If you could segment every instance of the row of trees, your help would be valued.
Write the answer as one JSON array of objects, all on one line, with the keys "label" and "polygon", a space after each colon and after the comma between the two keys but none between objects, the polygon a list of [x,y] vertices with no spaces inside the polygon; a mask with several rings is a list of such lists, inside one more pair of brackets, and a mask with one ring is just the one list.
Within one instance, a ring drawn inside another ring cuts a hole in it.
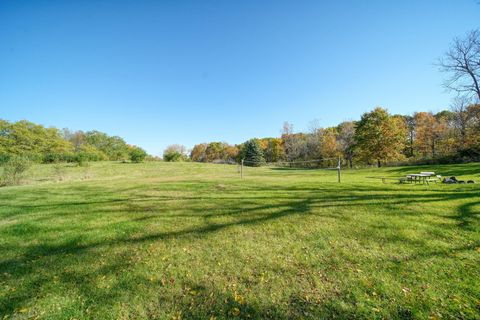
[{"label": "row of trees", "polygon": [[32,160],[45,163],[63,161],[87,161],[110,160],[125,160],[129,159],[136,162],[143,161],[147,155],[144,150],[136,146],[128,145],[122,138],[115,136],[110,136],[104,133],[97,131],[73,131],[66,129],[61,130],[52,127],[48,128],[28,121],[9,122],[4,120],[0,120],[0,162],[5,162],[9,159],[15,156],[27,157]]},{"label": "row of trees", "polygon": [[[331,159],[322,163],[329,166],[336,163],[335,157],[343,157],[351,167],[355,164],[376,164],[380,166],[387,163],[401,161],[419,162],[423,161],[452,162],[480,160],[480,104],[466,104],[464,100],[457,99],[451,110],[437,113],[421,112],[406,116],[389,114],[386,109],[378,108],[364,114],[359,121],[344,122],[335,127],[321,128],[314,126],[308,133],[294,133],[292,125],[285,123],[280,138],[271,138],[253,139],[239,145],[231,145],[221,142],[204,143],[194,146],[190,153],[190,160],[201,162],[239,162],[242,158],[249,162],[305,161],[319,159]],[[177,151],[185,157],[185,147]]]}]

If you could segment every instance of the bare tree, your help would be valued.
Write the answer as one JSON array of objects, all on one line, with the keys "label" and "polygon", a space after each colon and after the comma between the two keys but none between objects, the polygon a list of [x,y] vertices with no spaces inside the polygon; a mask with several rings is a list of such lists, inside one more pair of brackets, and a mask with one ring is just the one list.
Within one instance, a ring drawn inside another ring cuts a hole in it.
[{"label": "bare tree", "polygon": [[287,121],[286,120],[283,124],[281,132],[282,136],[288,136],[293,134],[293,125],[291,124]]},{"label": "bare tree", "polygon": [[321,146],[322,139],[323,133],[323,128],[321,128],[319,119],[313,119],[309,124],[309,131],[306,135],[305,140],[306,144],[304,145],[306,157],[311,160],[316,159],[323,157]]},{"label": "bare tree", "polygon": [[451,110],[453,113],[453,126],[458,133],[460,137],[459,146],[464,148],[467,138],[467,131],[471,117],[471,113],[469,111],[469,107],[472,101],[468,97],[464,96],[457,96],[454,100],[451,106]]},{"label": "bare tree", "polygon": [[293,133],[293,127],[289,122],[284,122],[282,129],[282,138],[284,142],[285,156],[287,161],[293,161],[306,160],[308,157],[308,148],[306,140],[306,135],[302,133]]},{"label": "bare tree", "polygon": [[414,148],[415,134],[416,128],[415,117],[414,117],[410,115],[407,115],[403,117],[406,125],[408,138],[407,146],[405,154],[409,157],[413,157],[414,155]]},{"label": "bare tree", "polygon": [[343,154],[344,158],[348,161],[350,168],[353,168],[353,161],[355,142],[355,123],[351,121],[343,122],[338,126],[338,134],[337,139],[340,149]]},{"label": "bare tree", "polygon": [[465,38],[455,38],[450,49],[446,52],[444,57],[439,62],[440,70],[451,75],[447,78],[443,85],[448,89],[474,97],[480,101],[480,30],[476,29],[468,33]]}]

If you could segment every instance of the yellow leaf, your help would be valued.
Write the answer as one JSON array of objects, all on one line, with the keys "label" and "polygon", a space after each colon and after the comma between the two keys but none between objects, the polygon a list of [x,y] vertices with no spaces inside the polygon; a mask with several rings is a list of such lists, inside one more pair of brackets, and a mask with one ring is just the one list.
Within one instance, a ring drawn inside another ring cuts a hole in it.
[{"label": "yellow leaf", "polygon": [[231,312],[232,315],[237,316],[241,313],[240,312],[239,308],[236,307],[232,309]]}]

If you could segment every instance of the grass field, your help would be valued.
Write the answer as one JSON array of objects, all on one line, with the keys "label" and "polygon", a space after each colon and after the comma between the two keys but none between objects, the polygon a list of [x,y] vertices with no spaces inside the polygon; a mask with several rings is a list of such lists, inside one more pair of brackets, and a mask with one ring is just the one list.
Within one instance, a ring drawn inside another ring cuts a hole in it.
[{"label": "grass field", "polygon": [[410,172],[432,170],[446,176],[452,175],[480,182],[480,164],[391,168],[344,171],[341,184],[336,183],[336,172],[330,171],[247,168],[241,181],[234,166],[190,163],[161,163],[127,164],[103,162],[85,168],[66,165],[37,165],[29,171],[27,185],[0,188],[0,319],[231,319],[357,318],[440,319],[456,318],[480,319],[480,185],[419,185],[387,183],[364,177],[379,176],[398,177]]}]

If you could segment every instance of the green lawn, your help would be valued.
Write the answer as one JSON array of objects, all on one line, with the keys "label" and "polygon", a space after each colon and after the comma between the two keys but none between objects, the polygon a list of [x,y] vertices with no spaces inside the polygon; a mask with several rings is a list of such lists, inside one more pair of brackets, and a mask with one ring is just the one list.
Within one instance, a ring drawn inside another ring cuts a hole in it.
[{"label": "green lawn", "polygon": [[246,168],[244,179],[240,181],[236,166],[186,163],[160,163],[128,164],[105,162],[86,167],[39,165],[30,170],[25,185],[0,188],[0,319],[231,319],[357,318],[442,319],[455,318],[480,319],[480,185],[419,185],[387,183],[364,177],[381,176],[401,177],[407,173],[430,170],[480,182],[480,164],[391,168],[345,171],[339,185],[335,171]]}]

